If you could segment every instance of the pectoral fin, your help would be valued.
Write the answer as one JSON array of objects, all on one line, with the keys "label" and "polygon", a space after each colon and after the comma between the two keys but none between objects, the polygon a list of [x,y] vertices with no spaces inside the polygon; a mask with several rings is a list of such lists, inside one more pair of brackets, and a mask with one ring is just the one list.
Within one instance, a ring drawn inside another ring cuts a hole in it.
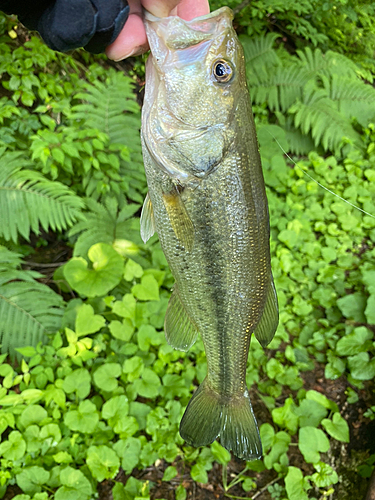
[{"label": "pectoral fin", "polygon": [[140,218],[141,230],[141,237],[144,242],[145,243],[152,237],[156,230],[155,226],[155,222],[153,208],[151,200],[148,192],[143,205],[141,216]]},{"label": "pectoral fin", "polygon": [[170,223],[177,238],[188,252],[192,250],[194,242],[194,226],[187,212],[183,201],[180,194],[177,189],[171,193],[167,193],[163,195],[164,204],[169,217]]},{"label": "pectoral fin", "polygon": [[262,317],[254,332],[254,334],[257,339],[263,347],[267,346],[273,338],[277,328],[279,320],[278,305],[277,297],[275,287],[272,276],[271,277],[267,298]]},{"label": "pectoral fin", "polygon": [[187,352],[195,342],[198,334],[198,329],[190,318],[181,300],[176,286],[170,298],[166,312],[164,328],[167,341],[173,348]]}]

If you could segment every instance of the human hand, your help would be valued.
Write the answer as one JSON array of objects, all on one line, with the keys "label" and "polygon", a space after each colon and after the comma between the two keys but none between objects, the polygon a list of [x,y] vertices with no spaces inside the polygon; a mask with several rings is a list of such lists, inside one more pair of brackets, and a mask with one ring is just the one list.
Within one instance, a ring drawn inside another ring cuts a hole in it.
[{"label": "human hand", "polygon": [[189,20],[209,13],[209,7],[208,0],[128,0],[130,11],[129,18],[114,43],[107,47],[106,53],[109,58],[115,60],[121,60],[131,56],[138,55],[147,51],[149,47],[142,18],[142,7],[157,17],[166,17],[169,15],[177,15],[185,20]]},{"label": "human hand", "polygon": [[126,22],[129,12],[129,8],[126,0],[45,0],[41,2],[33,2],[22,0],[0,0],[0,9],[8,14],[16,14],[24,25],[32,30],[37,30],[50,48],[63,52],[83,47],[90,52],[97,53],[104,52],[105,48],[115,40]]}]

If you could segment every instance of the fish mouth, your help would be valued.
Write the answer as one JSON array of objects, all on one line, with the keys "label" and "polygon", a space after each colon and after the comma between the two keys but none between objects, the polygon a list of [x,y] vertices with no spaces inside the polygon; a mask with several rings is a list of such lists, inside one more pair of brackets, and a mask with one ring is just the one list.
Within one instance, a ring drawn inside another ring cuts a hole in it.
[{"label": "fish mouth", "polygon": [[204,41],[209,40],[215,37],[226,29],[231,28],[234,15],[232,10],[228,7],[223,7],[213,12],[187,21],[175,16],[171,16],[164,18],[157,18],[144,9],[143,12],[147,36],[149,40],[152,53],[153,51],[153,46],[156,47],[160,38],[169,49],[176,50],[182,49],[196,45]]}]

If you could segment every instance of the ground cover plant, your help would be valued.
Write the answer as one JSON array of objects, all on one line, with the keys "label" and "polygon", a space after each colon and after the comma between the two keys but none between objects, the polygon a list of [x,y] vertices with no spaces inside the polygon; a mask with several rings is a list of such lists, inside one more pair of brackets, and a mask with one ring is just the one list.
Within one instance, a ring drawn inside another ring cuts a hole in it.
[{"label": "ground cover plant", "polygon": [[0,17],[0,61],[0,342],[0,498],[22,500],[87,500],[94,498],[117,500],[247,498],[291,500],[350,500],[364,496],[375,464],[375,338],[375,217],[375,167],[375,115],[371,43],[375,32],[371,3],[345,0],[328,2],[212,2],[212,9],[228,3],[237,13],[235,20],[243,42],[270,209],[272,262],[280,308],[280,324],[275,338],[265,350],[253,338],[249,357],[247,379],[264,446],[264,459],[247,463],[235,460],[218,442],[198,450],[185,445],[178,433],[179,422],[193,391],[205,376],[206,362],[201,340],[187,353],[172,350],[166,343],[162,329],[173,280],[155,235],[145,246],[139,236],[139,212],[147,189],[143,170],[138,132],[140,121],[139,95],[143,84],[143,59],[138,59],[134,67],[117,65],[79,51],[71,55],[57,55],[16,24],[13,18]]}]

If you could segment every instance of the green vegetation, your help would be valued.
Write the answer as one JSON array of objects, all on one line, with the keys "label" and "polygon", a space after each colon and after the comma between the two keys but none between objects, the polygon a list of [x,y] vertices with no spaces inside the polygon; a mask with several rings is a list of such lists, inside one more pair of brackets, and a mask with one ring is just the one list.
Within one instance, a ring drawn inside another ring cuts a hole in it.
[{"label": "green vegetation", "polygon": [[[198,450],[185,445],[178,433],[179,421],[195,387],[205,377],[206,363],[201,340],[187,353],[172,350],[166,343],[162,327],[173,279],[155,235],[145,246],[139,236],[139,212],[147,190],[139,142],[140,110],[136,98],[137,74],[142,75],[142,61],[138,60],[131,77],[113,68],[104,58],[92,57],[79,51],[71,55],[54,54],[37,39],[15,28],[15,21],[0,16],[0,122],[0,342],[0,497],[22,500],[88,500],[96,497],[105,483],[116,500],[137,500],[173,489],[176,500],[185,500],[193,482],[201,498],[206,498],[205,482],[218,496],[256,498],[287,500],[351,500],[363,494],[374,466],[375,450],[372,436],[375,411],[375,217],[375,170],[375,92],[373,88],[375,19],[370,1],[334,0],[328,2],[259,0],[252,3],[216,0],[212,6],[243,6],[235,18],[247,56],[248,78],[256,120],[270,210],[273,268],[280,306],[280,324],[275,338],[266,350],[253,338],[249,358],[247,379],[259,424],[264,450],[263,460],[238,465],[218,442]],[[57,247],[68,257],[51,264],[52,247]],[[144,469],[152,470],[150,480],[141,476]],[[53,269],[47,276],[35,270]]]}]

